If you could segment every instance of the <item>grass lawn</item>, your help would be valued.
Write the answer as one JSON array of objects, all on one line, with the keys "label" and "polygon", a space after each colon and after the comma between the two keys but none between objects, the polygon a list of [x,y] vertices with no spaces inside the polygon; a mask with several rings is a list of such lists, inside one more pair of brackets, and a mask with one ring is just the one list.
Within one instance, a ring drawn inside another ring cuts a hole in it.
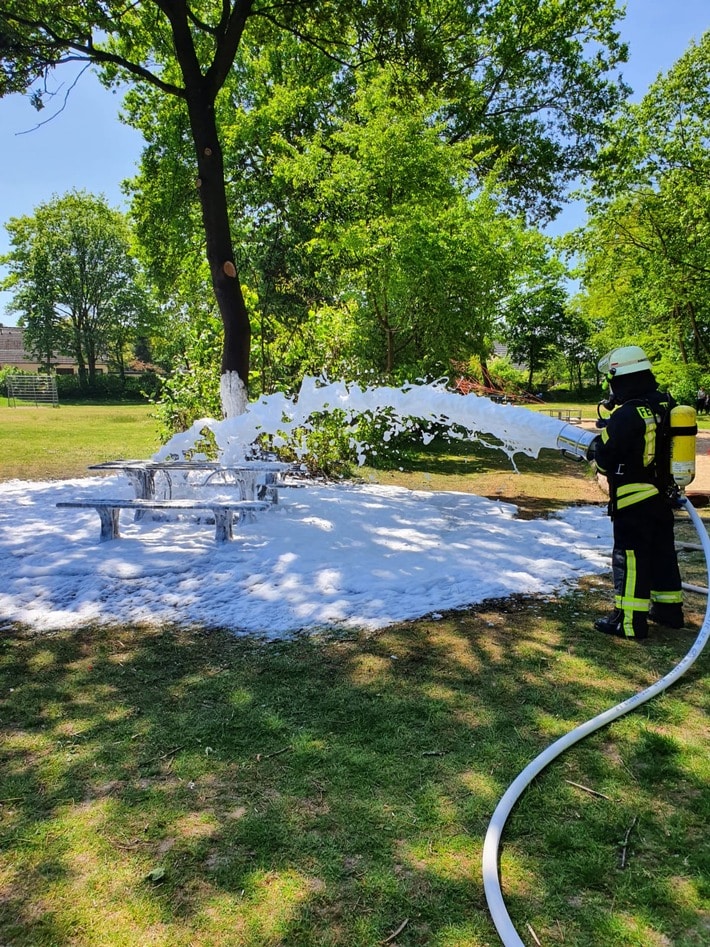
[{"label": "grass lawn", "polygon": [[87,476],[89,465],[105,460],[149,456],[159,448],[156,422],[151,417],[152,406],[147,404],[89,405],[31,406],[9,407],[3,402],[0,406],[0,479],[58,479]]},{"label": "grass lawn", "polygon": [[515,470],[506,455],[500,451],[488,449],[476,443],[454,444],[436,439],[425,451],[409,459],[405,469],[375,470],[365,467],[358,473],[363,479],[387,485],[396,485],[419,490],[439,490],[468,492],[517,504],[521,515],[537,515],[559,509],[571,503],[606,503],[606,497],[589,465],[561,457],[558,451],[542,450],[537,459],[517,454]]},{"label": "grass lawn", "polygon": [[[558,598],[513,598],[392,627],[377,634],[319,635],[265,645],[222,632],[129,626],[42,634],[17,626],[0,637],[0,944],[10,947],[232,947],[376,947],[485,947],[499,942],[485,905],[480,866],[484,834],[499,797],[528,762],[560,735],[662,677],[688,650],[704,617],[705,598],[687,594],[688,630],[656,633],[645,647],[590,634],[590,621],[607,610],[611,580],[601,576]],[[508,908],[524,943],[584,947],[699,947],[710,940],[710,783],[707,660],[705,653],[672,689],[563,754],[525,792],[505,828],[500,869]],[[519,501],[526,516],[566,503],[599,501],[601,491],[583,466],[551,456],[522,463],[516,476],[491,452],[455,453],[439,444],[401,472],[363,471],[364,476],[423,488],[466,489]],[[114,456],[145,456],[158,447],[148,409],[121,407],[88,411],[55,442],[59,453],[49,474],[42,451],[24,444],[26,478],[84,474],[88,463]],[[73,408],[16,409],[31,422],[13,438],[41,441],[30,415],[70,415]],[[701,553],[681,552],[684,579],[707,584]],[[2,443],[0,480],[16,474]],[[695,542],[693,527],[684,519],[678,535]],[[0,430],[9,441],[3,408]]]}]

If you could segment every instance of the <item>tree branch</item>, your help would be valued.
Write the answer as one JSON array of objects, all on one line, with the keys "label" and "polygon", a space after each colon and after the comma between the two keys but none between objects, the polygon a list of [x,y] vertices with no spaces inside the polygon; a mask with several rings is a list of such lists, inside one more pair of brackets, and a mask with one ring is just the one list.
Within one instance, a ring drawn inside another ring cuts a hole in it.
[{"label": "tree branch", "polygon": [[[46,59],[46,68],[53,68],[62,61],[62,55],[65,50],[73,51],[76,55],[71,58],[75,61],[114,65],[128,72],[137,78],[156,86],[164,92],[181,98],[185,98],[185,89],[164,80],[141,64],[95,46],[92,33],[88,34],[85,39],[62,35],[46,22],[38,21],[13,13],[5,13],[6,20],[26,29],[40,33],[40,39],[31,45],[27,44],[28,51],[36,57],[38,52],[37,45],[41,56]],[[48,53],[56,53],[56,58],[50,58]]]},{"label": "tree branch", "polygon": [[[70,94],[88,68],[90,64],[86,63],[79,73],[75,78],[67,90],[60,108],[52,115],[43,121],[39,122],[32,128],[16,133],[18,135],[24,135],[36,130],[41,127],[48,124],[55,119],[58,115],[62,113],[66,107]],[[63,61],[72,61],[71,57]]]},{"label": "tree branch", "polygon": [[205,76],[207,87],[213,99],[222,87],[233,65],[248,18],[252,14],[253,0],[236,0],[228,17],[228,0],[223,0],[223,12],[220,28],[222,34],[218,43],[214,59]]},{"label": "tree branch", "polygon": [[334,53],[328,46],[340,47],[351,53],[354,47],[346,42],[330,37],[316,37],[300,30],[286,22],[280,20],[264,8],[253,10],[253,15],[260,17],[279,29],[289,33],[294,37],[315,48],[330,60],[343,67],[352,68],[354,64],[349,58],[342,58]]}]

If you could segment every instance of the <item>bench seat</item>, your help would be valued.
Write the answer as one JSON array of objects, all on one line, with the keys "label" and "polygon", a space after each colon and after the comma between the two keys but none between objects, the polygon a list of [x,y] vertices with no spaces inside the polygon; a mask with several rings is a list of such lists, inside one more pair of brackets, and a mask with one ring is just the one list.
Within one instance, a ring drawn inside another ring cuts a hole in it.
[{"label": "bench seat", "polygon": [[233,524],[235,516],[266,509],[271,506],[271,502],[250,500],[212,501],[208,499],[191,499],[87,498],[57,502],[56,507],[81,509],[94,508],[98,512],[101,522],[100,541],[106,541],[120,538],[119,523],[120,509],[130,509],[136,511],[158,510],[175,512],[208,511],[215,517],[215,539],[218,543],[233,539]]}]

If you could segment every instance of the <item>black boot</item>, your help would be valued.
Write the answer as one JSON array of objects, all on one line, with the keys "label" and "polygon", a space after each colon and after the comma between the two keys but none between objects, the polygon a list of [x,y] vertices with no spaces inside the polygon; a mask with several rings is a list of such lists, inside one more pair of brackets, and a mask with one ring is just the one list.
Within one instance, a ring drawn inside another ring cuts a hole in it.
[{"label": "black boot", "polygon": [[638,640],[648,638],[648,633],[645,615],[639,614],[635,614],[633,622],[633,635],[626,635],[623,625],[623,611],[616,609],[605,618],[594,621],[594,629],[603,633],[630,640]]},{"label": "black boot", "polygon": [[681,604],[671,603],[656,602],[651,605],[649,613],[649,619],[656,623],[672,629],[681,629],[684,625],[684,616]]}]

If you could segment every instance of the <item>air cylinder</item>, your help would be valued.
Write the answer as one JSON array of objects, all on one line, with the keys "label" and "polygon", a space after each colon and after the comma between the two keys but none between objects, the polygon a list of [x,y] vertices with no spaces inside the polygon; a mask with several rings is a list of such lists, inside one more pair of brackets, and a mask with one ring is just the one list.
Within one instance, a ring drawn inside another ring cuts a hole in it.
[{"label": "air cylinder", "polygon": [[697,423],[696,412],[694,408],[686,405],[678,405],[670,411],[670,432],[671,436],[670,455],[671,474],[676,485],[682,490],[690,484],[695,476],[695,466]]}]

